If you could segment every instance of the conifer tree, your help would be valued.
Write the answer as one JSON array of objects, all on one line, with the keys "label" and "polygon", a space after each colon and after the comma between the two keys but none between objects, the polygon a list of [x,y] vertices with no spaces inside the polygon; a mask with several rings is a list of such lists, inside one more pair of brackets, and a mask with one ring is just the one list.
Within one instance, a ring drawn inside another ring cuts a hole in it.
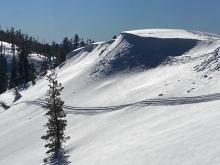
[{"label": "conifer tree", "polygon": [[69,37],[65,37],[63,40],[62,45],[62,50],[59,55],[58,60],[59,60],[59,64],[60,64],[66,60],[66,55],[71,51],[72,47],[71,42],[68,38]]},{"label": "conifer tree", "polygon": [[30,69],[28,59],[29,48],[27,39],[27,35],[25,39],[22,39],[21,44],[19,48],[18,58],[19,56],[18,63],[18,70],[19,84],[22,84],[27,82],[30,81]]},{"label": "conifer tree", "polygon": [[75,34],[73,41],[73,48],[74,50],[78,48],[79,48],[80,44],[80,39],[78,35],[79,34]]},{"label": "conifer tree", "polygon": [[49,68],[48,64],[48,60],[47,57],[44,57],[42,62],[40,71],[43,76],[45,76],[47,73],[48,68]]},{"label": "conifer tree", "polygon": [[28,56],[30,52],[30,44],[28,40],[28,36],[26,34],[25,39],[25,44],[24,48],[25,46],[24,55],[24,81],[25,83],[30,81],[30,69],[29,65]]},{"label": "conifer tree", "polygon": [[11,67],[10,77],[9,84],[9,89],[16,87],[18,84],[17,68],[17,61],[15,55],[13,55]]},{"label": "conifer tree", "polygon": [[36,80],[37,76],[36,75],[36,71],[35,67],[33,63],[31,63],[30,66],[30,78],[33,86],[34,85],[36,84]]},{"label": "conifer tree", "polygon": [[48,123],[44,126],[48,129],[45,135],[41,137],[42,139],[47,141],[48,143],[44,146],[49,149],[46,153],[51,155],[53,159],[54,160],[59,162],[62,158],[63,152],[62,154],[62,150],[63,144],[70,138],[66,136],[64,132],[67,124],[67,122],[65,119],[66,115],[64,111],[63,110],[64,101],[62,101],[60,97],[60,93],[63,89],[62,85],[57,80],[57,76],[54,69],[51,69],[51,73],[47,76],[47,78],[49,82],[49,89],[47,92],[45,102],[46,100],[46,104],[42,107],[46,109],[47,109],[47,113],[45,115],[48,119]]},{"label": "conifer tree", "polygon": [[25,55],[24,62],[24,81],[25,83],[30,81],[30,69],[28,60],[27,55]]},{"label": "conifer tree", "polygon": [[24,82],[24,62],[25,54],[24,50],[25,52],[24,44],[24,40],[23,37],[19,47],[18,52],[18,70],[19,84],[23,84]]},{"label": "conifer tree", "polygon": [[6,91],[8,86],[8,82],[7,71],[7,62],[4,56],[3,49],[3,45],[1,42],[0,51],[0,94]]},{"label": "conifer tree", "polygon": [[80,43],[80,47],[84,47],[86,45],[83,39],[81,39]]}]

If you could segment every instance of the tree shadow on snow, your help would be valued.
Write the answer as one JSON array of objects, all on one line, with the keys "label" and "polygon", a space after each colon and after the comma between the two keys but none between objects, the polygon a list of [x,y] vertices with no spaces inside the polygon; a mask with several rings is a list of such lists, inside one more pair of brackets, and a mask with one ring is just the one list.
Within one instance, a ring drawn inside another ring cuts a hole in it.
[{"label": "tree shadow on snow", "polygon": [[62,156],[61,154],[61,159],[57,160],[59,159],[54,159],[54,158],[50,156],[51,157],[44,158],[43,163],[43,165],[69,165],[71,162],[67,159],[69,159],[70,155],[67,155],[65,152]]}]

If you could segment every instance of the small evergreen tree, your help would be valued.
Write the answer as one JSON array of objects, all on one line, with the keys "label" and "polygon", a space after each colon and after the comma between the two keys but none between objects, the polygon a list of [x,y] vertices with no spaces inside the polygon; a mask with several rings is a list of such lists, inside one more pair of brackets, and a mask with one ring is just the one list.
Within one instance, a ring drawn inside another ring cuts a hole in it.
[{"label": "small evergreen tree", "polygon": [[48,123],[44,126],[48,129],[46,135],[45,135],[41,137],[42,139],[47,141],[48,143],[44,146],[49,149],[46,153],[51,155],[53,159],[54,160],[59,162],[62,158],[63,152],[62,154],[62,150],[63,144],[70,138],[66,136],[64,132],[67,124],[67,122],[64,118],[67,116],[63,110],[64,101],[62,101],[60,97],[60,93],[63,89],[63,88],[59,82],[58,84],[57,77],[57,76],[54,69],[51,69],[51,73],[47,76],[47,78],[49,82],[49,89],[47,92],[45,102],[46,100],[46,104],[42,107],[48,110],[46,114],[45,115],[48,119]]}]

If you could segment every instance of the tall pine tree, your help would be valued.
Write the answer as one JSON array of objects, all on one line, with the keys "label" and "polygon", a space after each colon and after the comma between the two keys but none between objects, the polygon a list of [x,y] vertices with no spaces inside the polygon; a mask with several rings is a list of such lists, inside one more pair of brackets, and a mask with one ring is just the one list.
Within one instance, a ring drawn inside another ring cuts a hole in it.
[{"label": "tall pine tree", "polygon": [[0,94],[6,91],[8,86],[8,82],[7,71],[7,62],[4,56],[3,49],[3,45],[1,42],[0,51]]},{"label": "tall pine tree", "polygon": [[30,77],[30,71],[31,73],[28,59],[28,56],[30,52],[30,44],[28,40],[28,36],[26,34],[25,39],[25,47],[24,45],[25,49],[24,53],[25,51],[24,58],[24,81],[25,83],[30,81],[31,80]]},{"label": "tall pine tree", "polygon": [[78,48],[79,48],[80,44],[80,39],[78,35],[79,34],[75,34],[73,41],[73,48],[74,50]]},{"label": "tall pine tree", "polygon": [[62,85],[57,80],[57,76],[54,69],[51,69],[51,73],[47,76],[48,82],[49,80],[49,89],[47,92],[45,102],[46,100],[46,104],[42,107],[48,110],[46,114],[45,115],[48,119],[48,123],[44,126],[48,129],[46,135],[40,137],[48,142],[45,146],[49,150],[45,153],[53,155],[52,156],[53,160],[58,161],[62,160],[62,154],[63,156],[62,150],[63,144],[70,138],[66,136],[64,132],[67,124],[67,122],[65,119],[66,115],[64,111],[63,110],[64,101],[62,101],[60,97],[60,93],[63,89]]},{"label": "tall pine tree", "polygon": [[30,78],[33,86],[34,85],[36,84],[36,80],[37,76],[36,77],[37,73],[35,67],[33,63],[31,63],[30,66]]},{"label": "tall pine tree", "polygon": [[47,71],[49,68],[48,62],[49,64],[48,60],[49,61],[47,57],[44,57],[41,65],[41,70],[40,71],[43,76],[45,76],[47,73]]},{"label": "tall pine tree", "polygon": [[29,46],[27,36],[26,37],[22,39],[21,44],[19,48],[18,58],[19,56],[18,65],[18,70],[19,84],[23,84],[29,81],[30,81],[30,69],[28,59],[29,50]]},{"label": "tall pine tree", "polygon": [[13,55],[11,67],[10,76],[9,85],[9,89],[16,87],[18,85],[18,81],[17,68],[17,61],[15,55]]}]

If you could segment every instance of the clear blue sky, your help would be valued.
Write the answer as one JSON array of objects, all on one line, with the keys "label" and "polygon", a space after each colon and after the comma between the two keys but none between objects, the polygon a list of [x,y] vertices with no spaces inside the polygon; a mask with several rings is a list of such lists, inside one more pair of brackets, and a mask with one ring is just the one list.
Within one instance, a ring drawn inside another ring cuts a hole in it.
[{"label": "clear blue sky", "polygon": [[53,41],[51,40],[60,41],[65,36],[73,36],[74,33],[78,33],[85,38],[91,38],[97,41],[110,39],[113,35],[125,30],[141,29],[146,28],[177,28],[198,30],[216,33],[220,33],[220,0],[3,0],[0,5],[0,25],[4,28],[12,26],[36,37],[41,41]]}]

